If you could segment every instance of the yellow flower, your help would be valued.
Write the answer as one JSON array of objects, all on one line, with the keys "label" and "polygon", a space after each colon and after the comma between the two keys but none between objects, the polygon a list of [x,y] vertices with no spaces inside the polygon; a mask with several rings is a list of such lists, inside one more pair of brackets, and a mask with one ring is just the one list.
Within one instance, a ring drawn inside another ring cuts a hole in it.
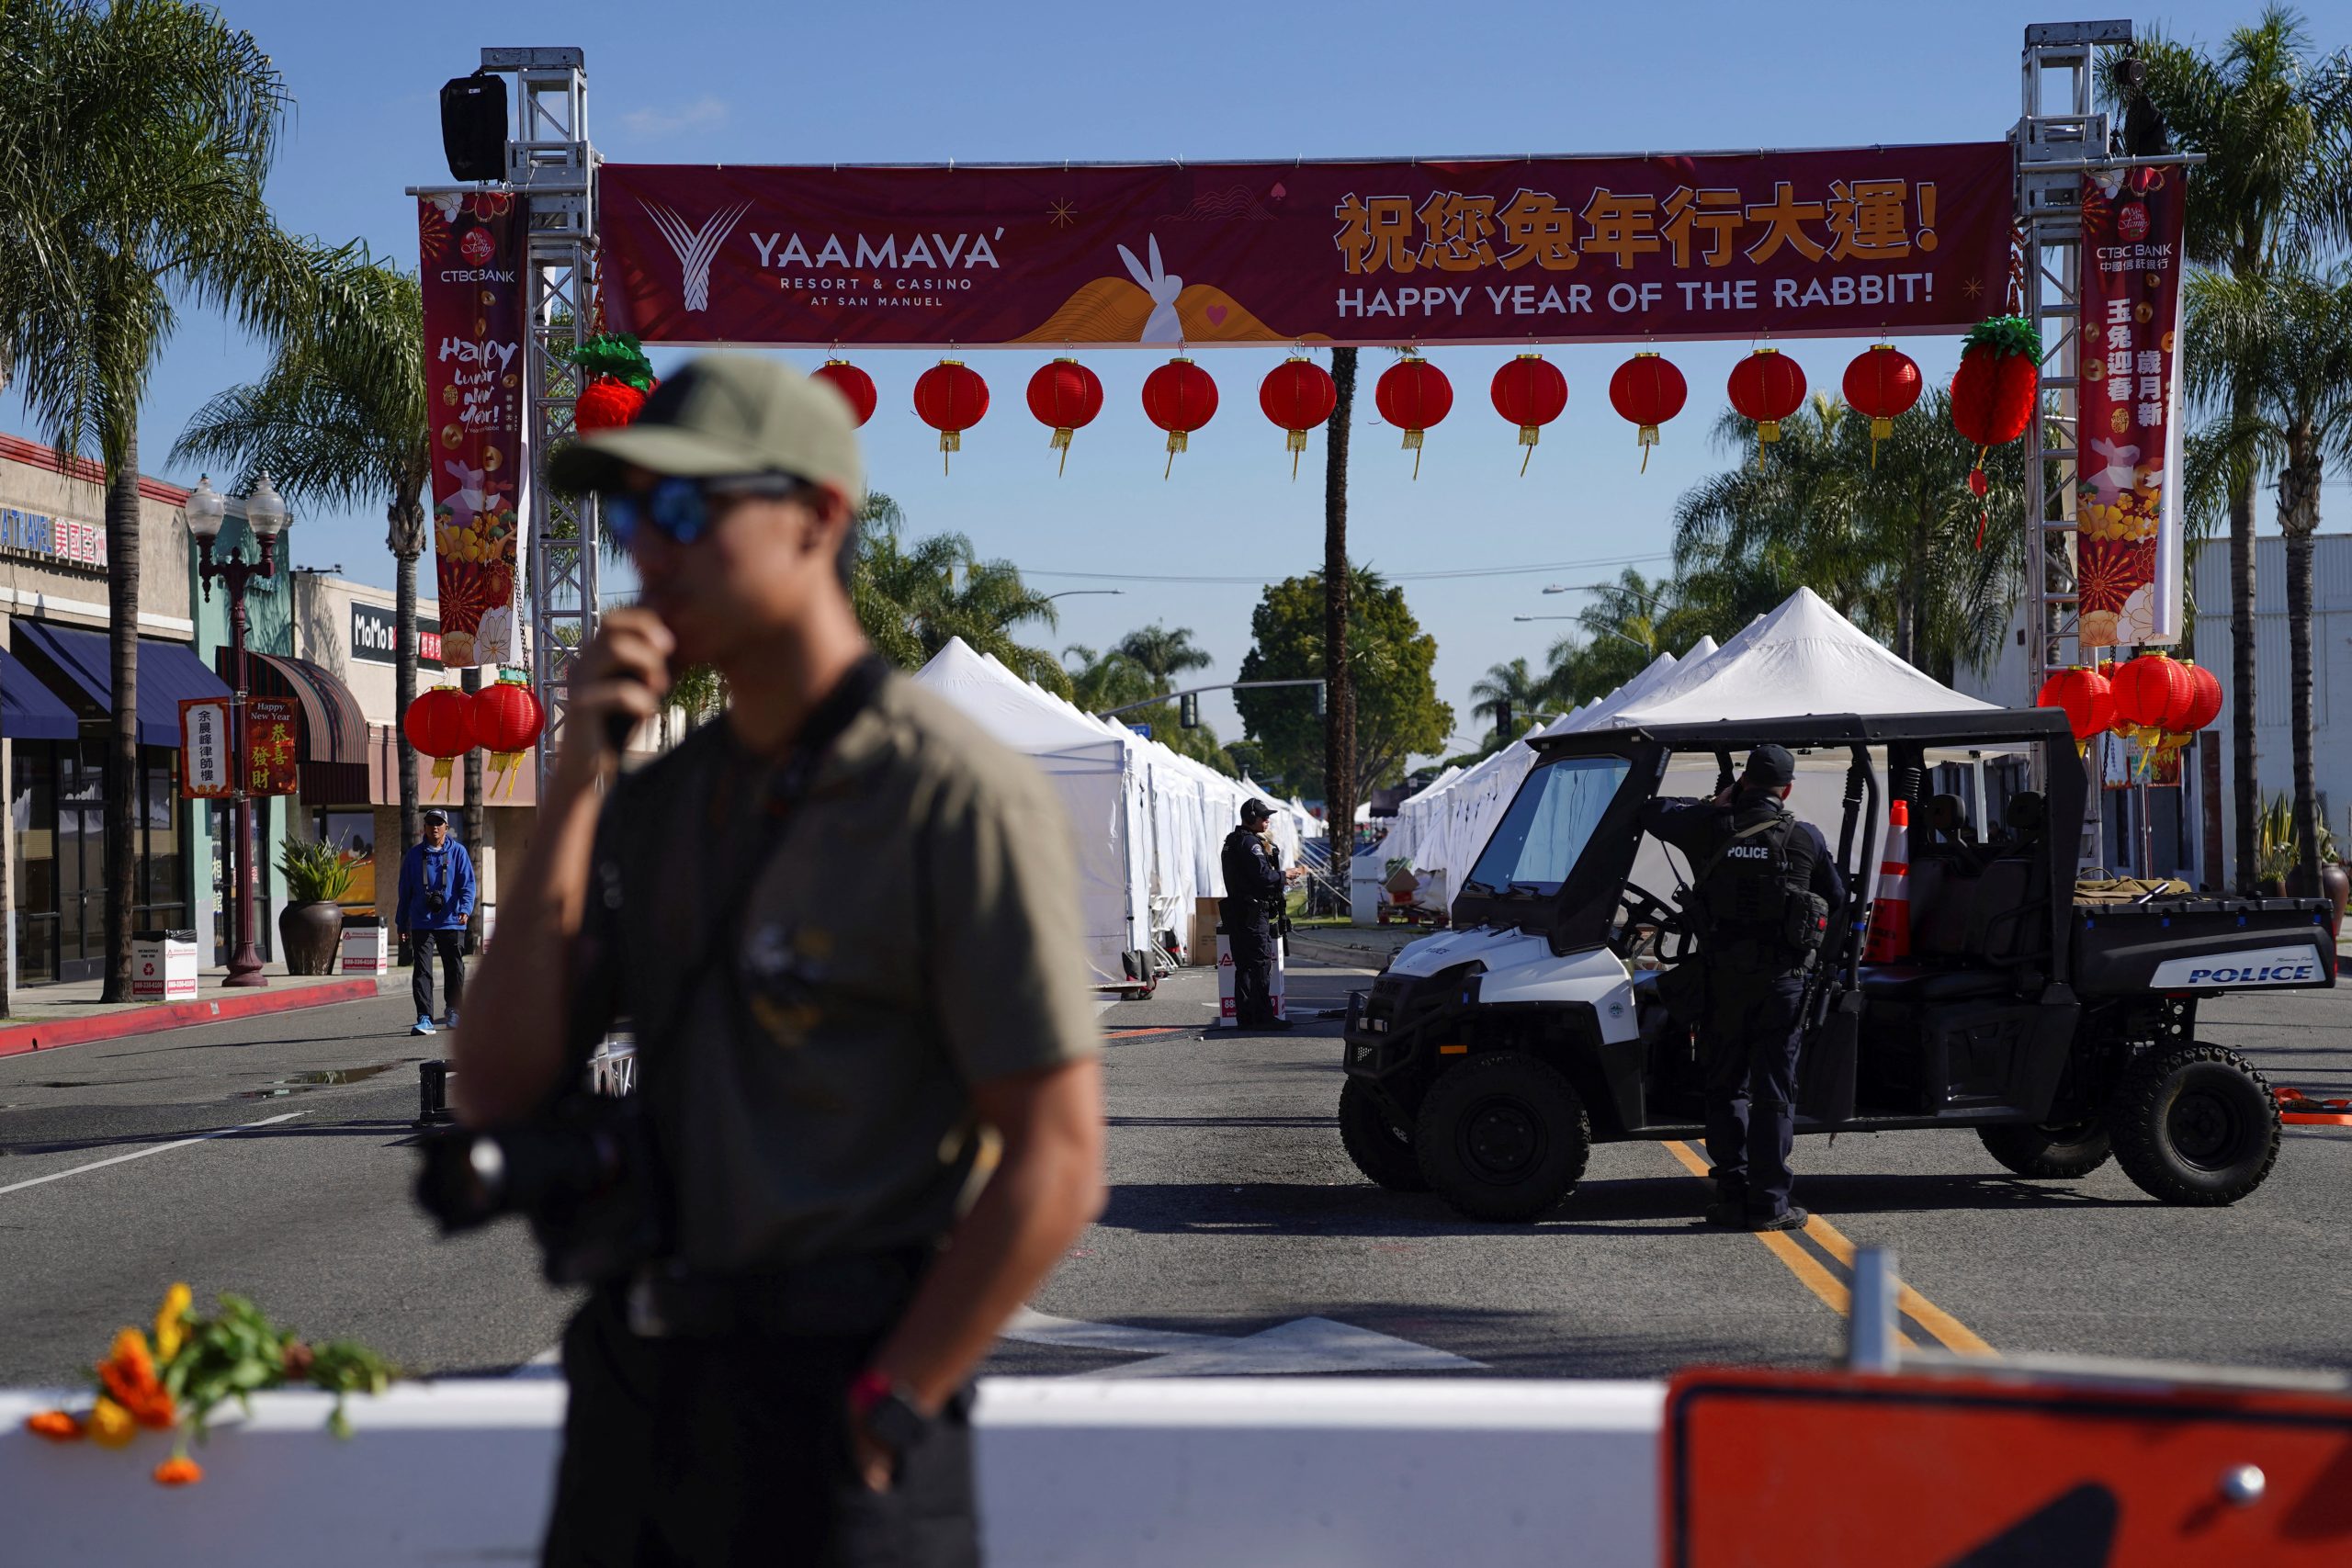
[{"label": "yellow flower", "polygon": [[157,1314],[154,1325],[154,1346],[157,1359],[168,1363],[177,1353],[185,1338],[185,1320],[192,1306],[192,1293],[187,1283],[179,1282],[170,1287]]},{"label": "yellow flower", "polygon": [[87,1423],[89,1437],[100,1446],[112,1449],[127,1446],[136,1434],[136,1424],[129,1412],[110,1398],[101,1396],[96,1401]]}]

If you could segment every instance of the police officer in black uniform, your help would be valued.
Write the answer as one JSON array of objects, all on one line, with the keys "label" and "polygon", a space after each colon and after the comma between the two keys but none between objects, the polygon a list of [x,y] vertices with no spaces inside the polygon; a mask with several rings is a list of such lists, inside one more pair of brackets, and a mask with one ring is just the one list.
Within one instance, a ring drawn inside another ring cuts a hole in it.
[{"label": "police officer in black uniform", "polygon": [[1790,1203],[1796,1076],[1806,977],[1845,901],[1846,888],[1823,835],[1785,807],[1796,770],[1790,751],[1767,743],[1753,750],[1739,781],[1711,801],[1659,798],[1644,806],[1642,827],[1688,855],[1693,871],[1683,910],[1698,938],[1709,989],[1701,1037],[1706,1066],[1707,1145],[1719,1197],[1705,1212],[1709,1224],[1757,1231],[1802,1230],[1809,1213]]},{"label": "police officer in black uniform", "polygon": [[1221,862],[1227,894],[1219,908],[1234,963],[1236,1022],[1241,1030],[1281,1031],[1291,1028],[1289,1021],[1275,1016],[1271,997],[1271,974],[1275,956],[1276,925],[1282,915],[1285,882],[1277,850],[1265,829],[1273,812],[1263,801],[1253,797],[1240,807],[1239,823],[1222,844]]}]

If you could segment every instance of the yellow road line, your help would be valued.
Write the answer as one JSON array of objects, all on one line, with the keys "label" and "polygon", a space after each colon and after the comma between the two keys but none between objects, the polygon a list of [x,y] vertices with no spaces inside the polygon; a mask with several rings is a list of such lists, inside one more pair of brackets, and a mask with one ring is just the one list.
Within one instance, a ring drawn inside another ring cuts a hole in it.
[{"label": "yellow road line", "polygon": [[[1898,1280],[1898,1307],[1950,1350],[1962,1354],[1995,1357],[1998,1354],[1989,1343],[1905,1282]],[[1849,1269],[1854,1266],[1854,1246],[1824,1217],[1815,1213],[1807,1230]]]},{"label": "yellow road line", "polygon": [[[1841,1317],[1850,1314],[1849,1291],[1785,1233],[1753,1233],[1816,1297]],[[1664,1145],[1693,1176],[1706,1180],[1711,1167],[1679,1140],[1664,1142]]]}]

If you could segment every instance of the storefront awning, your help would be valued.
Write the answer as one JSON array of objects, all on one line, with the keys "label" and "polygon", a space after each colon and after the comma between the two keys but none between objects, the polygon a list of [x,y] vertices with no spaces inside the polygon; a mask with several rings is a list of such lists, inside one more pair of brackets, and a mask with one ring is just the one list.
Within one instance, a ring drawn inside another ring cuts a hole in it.
[{"label": "storefront awning", "polygon": [[74,740],[79,735],[77,716],[38,678],[24,664],[4,650],[0,650],[0,735],[11,740]]},{"label": "storefront awning", "polygon": [[[179,704],[182,699],[229,696],[229,688],[185,645],[141,637],[137,683],[140,743],[176,750],[180,744]],[[107,633],[21,619],[14,623],[15,635],[41,653],[102,711],[111,710],[111,664]]]},{"label": "storefront awning", "polygon": [[369,797],[368,728],[357,700],[339,676],[313,662],[290,657],[252,652],[249,678],[254,694],[288,697],[300,703],[303,717],[300,749],[300,792],[306,804],[314,806],[365,805]]}]

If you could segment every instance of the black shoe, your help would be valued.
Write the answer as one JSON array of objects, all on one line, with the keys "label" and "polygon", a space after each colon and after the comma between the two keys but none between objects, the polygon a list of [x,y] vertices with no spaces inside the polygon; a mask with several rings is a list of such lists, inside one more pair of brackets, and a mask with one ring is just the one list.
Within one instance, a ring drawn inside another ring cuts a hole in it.
[{"label": "black shoe", "polygon": [[1753,1233],[1768,1233],[1804,1230],[1809,1222],[1809,1212],[1801,1207],[1792,1206],[1779,1215],[1769,1217],[1754,1217],[1747,1222],[1747,1228]]},{"label": "black shoe", "polygon": [[1748,1223],[1744,1203],[1735,1201],[1719,1201],[1708,1205],[1703,1212],[1704,1222],[1709,1225],[1723,1228],[1743,1230],[1747,1228]]}]

